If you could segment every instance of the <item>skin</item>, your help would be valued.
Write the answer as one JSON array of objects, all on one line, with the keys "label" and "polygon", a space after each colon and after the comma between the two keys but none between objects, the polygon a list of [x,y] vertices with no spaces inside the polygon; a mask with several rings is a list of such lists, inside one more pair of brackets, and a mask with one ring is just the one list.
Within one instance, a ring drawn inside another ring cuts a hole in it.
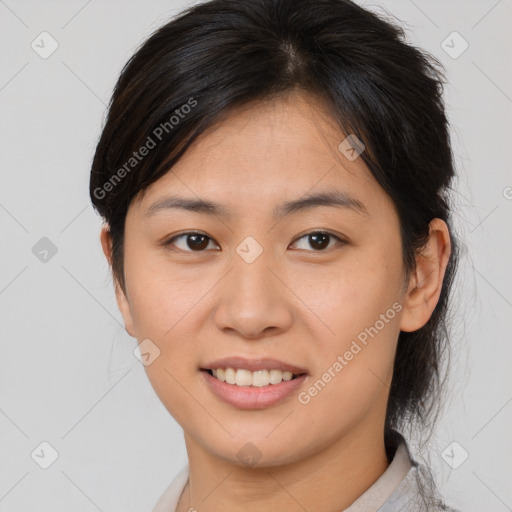
[{"label": "skin", "polygon": [[[438,300],[450,250],[449,232],[443,220],[432,220],[429,242],[417,257],[417,266],[407,279],[402,261],[399,221],[393,203],[372,176],[360,157],[350,162],[337,148],[344,137],[319,101],[295,91],[291,96],[238,110],[200,137],[172,170],[136,197],[128,209],[125,231],[125,292],[116,284],[116,296],[128,333],[139,341],[149,338],[162,352],[145,370],[156,393],[184,431],[191,474],[177,511],[252,511],[271,510],[335,512],[346,508],[380,477],[388,466],[383,437],[385,414],[399,330],[414,331],[427,323]],[[297,401],[297,393],[277,405],[260,410],[240,410],[221,401],[211,392],[198,369],[214,359],[235,355],[248,358],[271,357],[307,369],[309,374],[299,392],[309,388],[348,348],[357,335],[376,322],[396,302],[403,308],[306,406]],[[277,221],[271,216],[275,206],[309,193],[340,190],[364,204],[366,214],[349,208],[321,206],[289,214]],[[231,218],[176,209],[162,210],[148,218],[145,214],[151,205],[170,194],[219,202],[230,212]],[[260,256],[249,265],[235,249],[249,235],[264,249]],[[165,245],[173,236],[196,230],[208,235],[203,252],[191,250],[186,236]],[[245,467],[236,454],[248,441],[258,448],[261,458],[254,467]],[[326,230],[344,240],[343,244],[331,237],[327,248],[317,250],[305,233]],[[100,234],[104,253],[111,264],[110,240],[107,225]]]}]

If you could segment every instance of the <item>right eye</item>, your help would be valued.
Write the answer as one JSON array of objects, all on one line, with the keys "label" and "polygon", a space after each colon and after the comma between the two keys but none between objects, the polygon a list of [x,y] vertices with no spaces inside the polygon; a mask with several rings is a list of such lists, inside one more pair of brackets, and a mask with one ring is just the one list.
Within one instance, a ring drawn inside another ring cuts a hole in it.
[{"label": "right eye", "polygon": [[213,242],[213,239],[203,233],[197,232],[188,232],[175,236],[168,240],[165,244],[167,246],[171,245],[176,247],[181,250],[187,252],[201,252],[208,247],[209,241]]}]

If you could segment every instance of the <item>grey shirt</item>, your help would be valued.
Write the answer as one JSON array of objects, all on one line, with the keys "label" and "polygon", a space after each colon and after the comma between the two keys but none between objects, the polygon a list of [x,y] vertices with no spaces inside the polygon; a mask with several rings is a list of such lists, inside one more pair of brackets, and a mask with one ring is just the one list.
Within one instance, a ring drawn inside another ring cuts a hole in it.
[{"label": "grey shirt", "polygon": [[[390,464],[386,470],[369,489],[368,489],[347,508],[343,512],[438,512],[442,511],[457,512],[443,505],[439,497],[435,494],[431,498],[432,503],[427,505],[423,502],[420,488],[422,479],[419,465],[411,458],[407,444],[401,434],[395,433],[399,441]],[[187,464],[163,493],[152,512],[175,512],[180,497],[189,478],[189,468]]]}]

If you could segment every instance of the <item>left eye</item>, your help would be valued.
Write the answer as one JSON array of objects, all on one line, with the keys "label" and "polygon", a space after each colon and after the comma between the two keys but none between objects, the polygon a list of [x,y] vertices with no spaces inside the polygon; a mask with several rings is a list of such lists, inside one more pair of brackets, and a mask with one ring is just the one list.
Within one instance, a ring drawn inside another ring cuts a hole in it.
[{"label": "left eye", "polygon": [[332,240],[334,240],[340,243],[345,243],[342,239],[335,235],[329,232],[321,231],[314,231],[304,235],[295,242],[296,245],[300,240],[306,239],[306,243],[310,245],[315,251],[321,251],[331,247],[328,246]]},{"label": "left eye", "polygon": [[[188,252],[201,252],[208,248],[213,239],[203,233],[189,232],[174,237],[167,242],[166,245],[174,245],[179,249]],[[342,239],[332,233],[323,231],[314,231],[304,235],[295,241],[292,245],[297,245],[302,239],[315,251],[322,251],[331,247],[333,242],[344,243]],[[309,250],[305,247],[297,247],[301,249]]]}]

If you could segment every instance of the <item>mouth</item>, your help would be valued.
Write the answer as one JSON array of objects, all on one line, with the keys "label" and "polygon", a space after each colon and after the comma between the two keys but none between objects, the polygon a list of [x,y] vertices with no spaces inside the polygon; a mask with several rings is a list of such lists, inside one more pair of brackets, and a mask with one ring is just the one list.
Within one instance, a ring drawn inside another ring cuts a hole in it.
[{"label": "mouth", "polygon": [[261,409],[279,404],[287,398],[304,383],[308,375],[307,370],[273,359],[266,359],[250,360],[238,357],[233,357],[211,362],[200,369],[209,388],[217,398],[234,407],[241,409]]},{"label": "mouth", "polygon": [[246,369],[226,368],[200,369],[214,378],[229,385],[240,386],[263,387],[271,385],[277,385],[284,381],[286,382],[297,378],[306,374],[305,372],[299,373],[293,373],[289,371],[282,371],[278,369],[263,369],[255,371],[251,371]]}]

